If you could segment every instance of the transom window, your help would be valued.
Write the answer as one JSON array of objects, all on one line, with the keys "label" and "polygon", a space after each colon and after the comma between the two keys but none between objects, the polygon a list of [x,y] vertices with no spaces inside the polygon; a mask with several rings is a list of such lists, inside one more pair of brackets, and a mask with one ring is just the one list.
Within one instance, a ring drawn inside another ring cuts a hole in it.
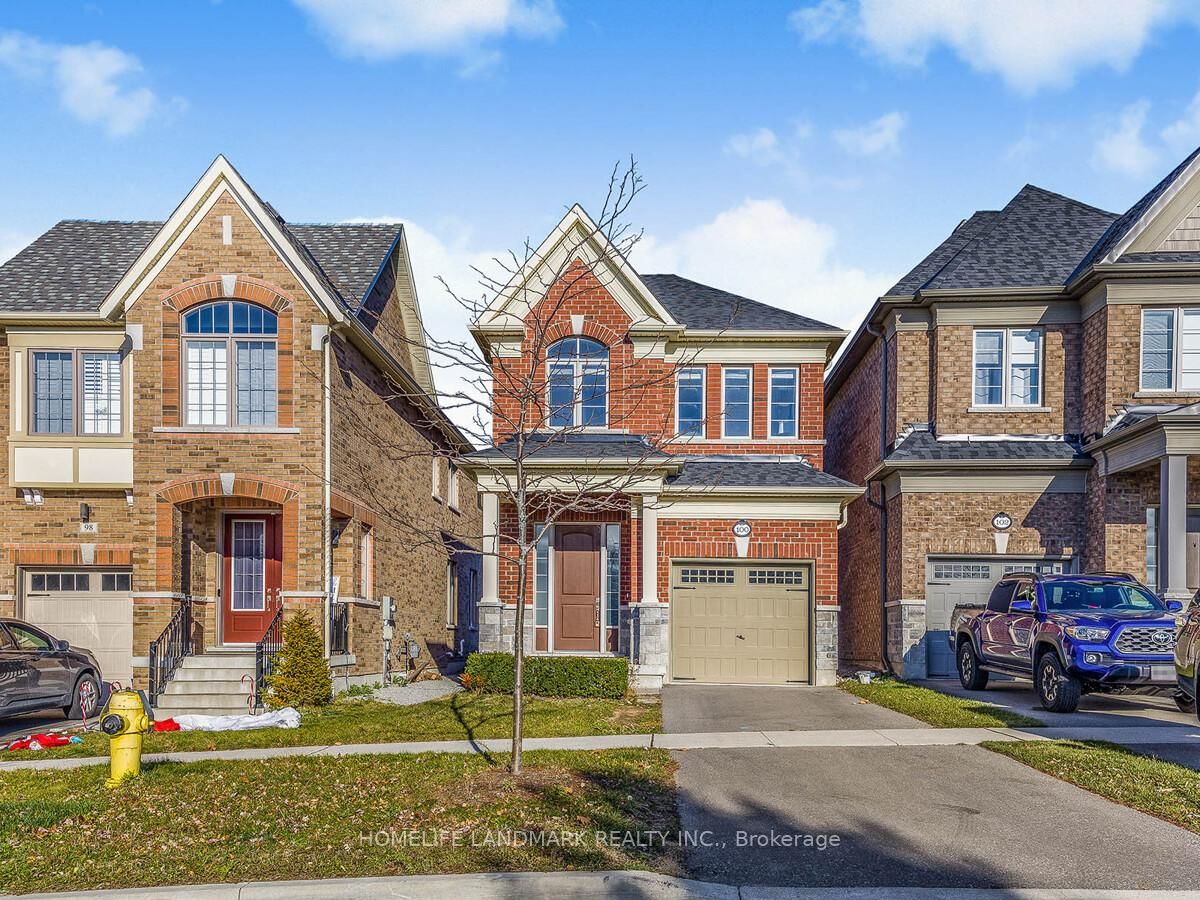
[{"label": "transom window", "polygon": [[607,426],[608,349],[598,341],[581,337],[571,337],[557,342],[550,347],[547,354],[548,377],[547,384],[549,426],[557,428],[572,427],[603,427]]},{"label": "transom window", "polygon": [[734,584],[734,570],[730,568],[682,568],[680,574],[681,582],[685,584]]},{"label": "transom window", "polygon": [[1041,345],[1042,335],[1040,329],[987,329],[974,332],[974,406],[1038,406],[1041,402]]},{"label": "transom window", "polygon": [[1141,390],[1200,391],[1200,309],[1143,309],[1142,318]]},{"label": "transom window", "polygon": [[30,432],[36,434],[120,435],[122,431],[122,395],[121,356],[119,351],[33,350],[31,359]]},{"label": "transom window", "polygon": [[769,436],[773,438],[793,438],[797,436],[798,415],[798,370],[794,368],[770,370],[770,427]]},{"label": "transom window", "polygon": [[723,371],[723,426],[722,433],[724,437],[734,437],[749,438],[751,434],[751,391],[752,371],[749,367],[741,368],[726,367]]},{"label": "transom window", "polygon": [[679,435],[703,437],[705,429],[705,370],[701,366],[679,369],[677,377],[677,430]]},{"label": "transom window", "polygon": [[183,318],[185,354],[184,372],[185,421],[188,425],[211,426],[241,425],[248,426],[272,426],[276,424],[277,402],[277,348],[278,321],[274,313],[261,307],[238,301],[219,301],[190,310]]}]

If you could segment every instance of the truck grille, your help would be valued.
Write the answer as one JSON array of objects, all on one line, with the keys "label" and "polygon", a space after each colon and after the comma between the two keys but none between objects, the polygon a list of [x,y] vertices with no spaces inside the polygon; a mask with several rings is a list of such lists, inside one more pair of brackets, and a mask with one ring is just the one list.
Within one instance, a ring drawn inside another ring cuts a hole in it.
[{"label": "truck grille", "polygon": [[1129,654],[1147,654],[1164,655],[1172,652],[1175,645],[1174,629],[1151,626],[1131,626],[1121,630],[1114,644],[1115,649],[1119,652]]}]

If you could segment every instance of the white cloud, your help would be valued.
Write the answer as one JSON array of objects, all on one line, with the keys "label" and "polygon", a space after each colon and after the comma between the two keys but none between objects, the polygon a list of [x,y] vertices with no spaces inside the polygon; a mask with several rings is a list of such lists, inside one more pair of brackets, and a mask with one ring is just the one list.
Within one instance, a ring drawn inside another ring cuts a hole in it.
[{"label": "white cloud", "polygon": [[1163,129],[1161,135],[1164,142],[1173,150],[1191,152],[1200,142],[1200,93],[1197,93],[1192,99],[1187,109],[1181,117]]},{"label": "white cloud", "polygon": [[894,280],[885,275],[839,264],[836,258],[837,234],[831,226],[793,214],[778,199],[748,200],[673,238],[646,237],[635,247],[631,262],[641,272],[671,272],[839,326],[850,326]]},{"label": "white cloud", "polygon": [[1140,100],[1124,108],[1115,122],[1110,124],[1094,146],[1092,162],[1097,169],[1133,176],[1145,175],[1155,169],[1158,163],[1158,151],[1144,140],[1143,132],[1150,107],[1149,100]]},{"label": "white cloud", "polygon": [[1156,29],[1194,14],[1182,0],[929,0],[861,0],[856,6],[845,0],[823,0],[817,5],[798,9],[789,16],[789,25],[807,41],[822,41],[848,36],[893,63],[920,66],[934,49],[944,44],[975,70],[996,73],[1013,88],[1028,93],[1044,87],[1068,86],[1080,71],[1101,66],[1123,72],[1141,52]]},{"label": "white cloud", "polygon": [[308,13],[337,49],[346,55],[372,60],[379,60],[410,54],[441,54],[461,57],[464,61],[463,74],[473,74],[494,65],[500,55],[486,44],[509,35],[524,38],[552,38],[564,25],[553,0],[374,0],[294,0],[297,6]]},{"label": "white cloud", "polygon": [[760,165],[768,165],[783,162],[786,156],[774,131],[770,128],[762,127],[752,132],[733,135],[726,141],[725,150],[732,155],[752,161]]},{"label": "white cloud", "polygon": [[81,122],[102,126],[112,137],[125,136],[139,129],[161,104],[153,90],[135,84],[144,69],[137,58],[118,49],[95,42],[74,45],[49,43],[18,32],[0,32],[0,66],[31,83],[50,83],[57,91],[61,106]]},{"label": "white cloud", "polygon": [[845,151],[858,156],[869,156],[896,152],[899,148],[899,138],[906,122],[904,114],[894,111],[885,114],[859,127],[835,130],[833,134],[835,140]]}]

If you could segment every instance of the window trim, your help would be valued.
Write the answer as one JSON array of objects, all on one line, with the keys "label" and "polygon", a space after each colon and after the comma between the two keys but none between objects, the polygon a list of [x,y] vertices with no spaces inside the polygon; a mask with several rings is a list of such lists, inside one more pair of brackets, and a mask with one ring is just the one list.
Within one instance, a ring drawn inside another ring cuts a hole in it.
[{"label": "window trim", "polygon": [[448,508],[452,511],[459,512],[459,505],[458,501],[459,493],[459,471],[458,467],[453,460],[447,459],[446,499]]},{"label": "window trim", "polygon": [[365,600],[373,600],[375,584],[375,543],[374,528],[360,523],[359,545],[360,565],[360,578],[358,587],[361,598]]},{"label": "window trim", "polygon": [[[799,439],[800,423],[800,366],[778,366],[768,368],[767,391],[767,439],[774,441],[795,441]],[[794,417],[792,421],[794,433],[790,436],[783,435],[777,436],[773,434],[773,425],[774,421],[772,409],[773,405],[773,377],[776,372],[788,372],[793,372],[795,376],[793,386],[794,390],[793,403]]]},{"label": "window trim", "polygon": [[[1045,329],[1037,326],[1001,326],[997,327],[974,327],[972,331],[972,352],[970,409],[992,411],[1000,410],[1031,411],[1044,410]],[[1017,403],[1012,401],[1012,335],[1017,332],[1038,334],[1037,361],[1038,382],[1036,399],[1030,403]],[[979,334],[997,334],[1003,335],[1001,368],[1002,372],[1001,403],[980,402],[976,394],[979,350],[977,339]]]},{"label": "window trim", "polygon": [[[722,366],[721,403],[721,435],[722,439],[745,441],[754,441],[753,430],[754,404],[753,400],[754,382],[754,367],[750,365],[737,365],[733,366]],[[728,435],[727,430],[728,415],[727,386],[727,374],[732,371],[744,371],[748,373],[747,392],[747,420],[748,426],[746,435]]]},{"label": "window trim", "polygon": [[[185,430],[257,431],[278,429],[280,418],[280,390],[279,363],[281,352],[279,333],[280,313],[264,305],[236,297],[223,297],[195,305],[180,312],[178,324],[179,380],[179,413],[181,425]],[[274,421],[268,424],[238,424],[236,344],[240,341],[249,341],[273,344],[275,357],[275,388]],[[188,398],[188,347],[193,340],[214,343],[224,342],[226,349],[226,376],[227,410],[226,422],[210,424],[191,422]],[[186,323],[187,317],[206,307],[223,304],[230,305],[229,332],[221,334],[188,333]],[[233,305],[238,303],[258,308],[275,319],[276,329],[274,334],[236,334],[233,330]]]},{"label": "window trim", "polygon": [[[1200,316],[1200,306],[1182,305],[1142,306],[1139,325],[1139,352],[1138,356],[1139,372],[1139,393],[1159,395],[1200,395],[1200,387],[1186,388],[1182,386],[1183,322],[1187,312]],[[1146,387],[1144,361],[1146,332],[1145,327],[1147,313],[1160,312],[1172,312],[1170,366],[1169,370],[1170,386],[1163,388]]]},{"label": "window trim", "polygon": [[441,474],[440,457],[436,455],[431,457],[431,495],[433,499],[439,503],[443,501],[443,497],[441,491],[442,487]]},{"label": "window trim", "polygon": [[[58,347],[32,346],[25,349],[25,384],[23,401],[25,406],[24,419],[25,434],[32,438],[47,439],[59,439],[76,438],[88,440],[99,439],[120,439],[128,434],[126,405],[127,387],[126,355],[118,348],[90,347]],[[72,430],[62,432],[39,431],[35,429],[36,417],[36,356],[42,353],[70,354],[72,370],[71,378],[72,390],[71,409],[72,419]],[[90,433],[83,431],[84,411],[84,387],[82,357],[88,354],[117,356],[119,381],[118,390],[118,430],[114,432],[100,432]]]},{"label": "window trim", "polygon": [[[704,440],[707,436],[708,419],[707,414],[707,367],[703,365],[679,367],[675,372],[675,435],[684,440]],[[680,409],[681,402],[680,395],[680,380],[682,375],[688,372],[700,372],[701,400],[701,418],[699,424],[700,428],[698,433],[690,433],[684,434],[681,428]]]},{"label": "window trim", "polygon": [[[606,430],[610,429],[611,348],[597,339],[578,334],[572,334],[554,341],[546,348],[544,394],[546,407],[545,416],[546,429],[555,431],[572,429],[593,430]],[[564,342],[573,341],[589,341],[604,348],[603,366],[604,378],[604,423],[597,425],[585,425],[582,421],[583,376],[585,366],[596,366],[601,360],[588,359],[578,355],[568,360],[550,358],[553,348]],[[551,421],[555,408],[550,401],[551,379],[551,368],[569,364],[572,368],[572,423],[556,425]]]},{"label": "window trim", "polygon": [[447,630],[457,629],[459,623],[458,616],[459,596],[458,573],[458,563],[456,559],[449,558],[446,565],[446,626]]}]

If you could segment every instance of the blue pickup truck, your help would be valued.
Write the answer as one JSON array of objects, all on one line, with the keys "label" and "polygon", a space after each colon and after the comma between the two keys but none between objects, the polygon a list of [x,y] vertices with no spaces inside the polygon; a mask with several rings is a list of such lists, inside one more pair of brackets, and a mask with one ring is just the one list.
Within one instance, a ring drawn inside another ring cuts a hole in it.
[{"label": "blue pickup truck", "polygon": [[1014,573],[1003,577],[992,590],[986,608],[955,607],[951,632],[961,685],[968,690],[984,690],[991,671],[1033,680],[1043,707],[1052,712],[1074,712],[1083,693],[1170,693],[1182,709],[1195,702],[1178,691],[1173,656],[1180,602],[1163,600],[1127,574],[1052,575]]}]

